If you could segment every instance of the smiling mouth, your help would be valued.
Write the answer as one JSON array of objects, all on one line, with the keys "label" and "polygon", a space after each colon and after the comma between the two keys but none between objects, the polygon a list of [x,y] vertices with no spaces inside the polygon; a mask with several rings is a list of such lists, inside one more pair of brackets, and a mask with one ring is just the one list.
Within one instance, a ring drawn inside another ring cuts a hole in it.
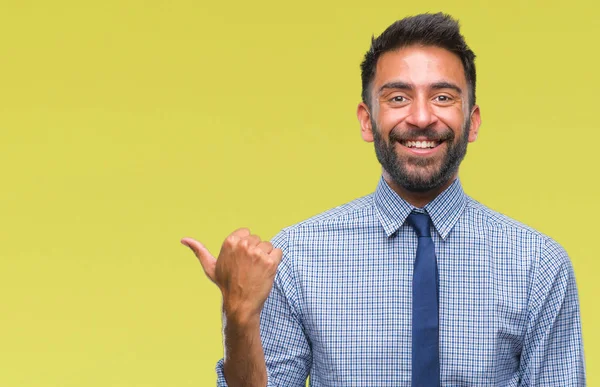
[{"label": "smiling mouth", "polygon": [[400,141],[400,144],[408,148],[415,149],[431,149],[435,148],[440,145],[443,141],[420,141],[410,140],[406,140],[404,141]]}]

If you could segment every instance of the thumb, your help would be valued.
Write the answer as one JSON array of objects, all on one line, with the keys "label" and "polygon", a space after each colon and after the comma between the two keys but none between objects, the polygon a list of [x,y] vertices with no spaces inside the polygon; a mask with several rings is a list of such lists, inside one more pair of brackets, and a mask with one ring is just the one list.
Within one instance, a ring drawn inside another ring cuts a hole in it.
[{"label": "thumb", "polygon": [[181,241],[182,244],[190,248],[194,253],[199,260],[207,276],[212,282],[216,283],[215,270],[216,264],[216,260],[208,250],[203,244],[196,240],[191,238],[183,238]]}]

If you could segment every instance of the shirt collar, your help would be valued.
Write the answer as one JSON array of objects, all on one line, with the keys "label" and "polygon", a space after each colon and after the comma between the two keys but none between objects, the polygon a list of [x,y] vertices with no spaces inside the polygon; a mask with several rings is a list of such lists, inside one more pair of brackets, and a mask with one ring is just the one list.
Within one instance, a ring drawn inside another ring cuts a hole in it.
[{"label": "shirt collar", "polygon": [[[430,215],[433,225],[443,240],[445,239],[460,217],[466,205],[467,199],[466,195],[458,178],[452,184],[432,201],[423,208]],[[407,217],[413,210],[418,209],[407,202],[396,193],[387,183],[382,176],[380,179],[374,195],[375,210],[378,218],[382,225],[388,237],[397,231],[404,223]]]}]

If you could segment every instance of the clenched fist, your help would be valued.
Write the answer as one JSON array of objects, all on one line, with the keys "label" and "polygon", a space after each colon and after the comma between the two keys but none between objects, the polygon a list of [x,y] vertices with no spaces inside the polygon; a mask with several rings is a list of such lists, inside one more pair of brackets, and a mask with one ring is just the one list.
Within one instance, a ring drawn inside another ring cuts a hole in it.
[{"label": "clenched fist", "polygon": [[248,229],[243,228],[235,231],[227,237],[223,243],[217,260],[200,242],[190,238],[182,238],[181,243],[192,249],[199,260],[208,278],[217,285],[222,292],[224,311],[228,320],[232,319],[242,324],[252,319],[258,318],[272,287],[277,268],[282,259],[282,251],[272,246],[270,242],[261,240],[258,236],[252,235]]}]

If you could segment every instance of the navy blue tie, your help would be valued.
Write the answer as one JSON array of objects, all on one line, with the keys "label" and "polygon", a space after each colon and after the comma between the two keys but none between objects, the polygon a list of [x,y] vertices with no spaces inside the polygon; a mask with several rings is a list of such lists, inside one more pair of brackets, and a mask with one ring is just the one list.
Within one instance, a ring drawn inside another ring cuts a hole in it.
[{"label": "navy blue tie", "polygon": [[406,220],[414,229],[418,237],[418,242],[416,258],[414,264],[413,282],[412,327],[412,387],[436,387],[440,385],[439,342],[438,299],[438,290],[437,267],[434,245],[430,233],[431,220],[428,214],[412,212]]}]

